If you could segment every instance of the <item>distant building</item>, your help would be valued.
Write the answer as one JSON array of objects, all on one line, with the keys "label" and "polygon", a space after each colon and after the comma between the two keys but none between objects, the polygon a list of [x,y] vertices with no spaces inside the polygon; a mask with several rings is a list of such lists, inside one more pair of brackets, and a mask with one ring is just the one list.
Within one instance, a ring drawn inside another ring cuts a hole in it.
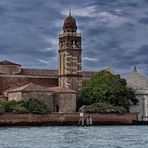
[{"label": "distant building", "polygon": [[36,98],[45,102],[50,108],[52,112],[75,112],[76,110],[76,92],[73,90],[67,88],[55,87],[46,87],[32,83],[18,87],[12,88],[11,88],[4,93],[6,97],[7,97],[9,101],[14,100],[18,101],[25,100],[32,98]]},{"label": "distant building", "polygon": [[81,44],[81,34],[77,32],[77,28],[76,21],[69,12],[69,16],[64,20],[63,31],[59,36],[59,54],[58,58],[59,62],[59,70],[41,69],[28,69],[24,68],[19,64],[14,63],[10,61],[5,60],[0,62],[0,95],[4,94],[9,100],[22,100],[27,99],[32,97],[39,98],[47,102],[51,107],[53,112],[76,112],[76,102],[77,94],[81,89],[83,84],[87,81],[93,76],[94,72],[82,72],[81,61],[81,55],[82,51]]},{"label": "distant building", "polygon": [[[79,92],[84,84],[93,76],[95,72],[87,71],[82,71],[82,55],[81,34],[77,32],[77,26],[75,18],[72,17],[70,12],[69,16],[64,20],[63,31],[59,36],[59,48],[58,52],[59,70],[41,69],[28,69],[24,68],[19,64],[14,63],[10,61],[5,60],[0,62],[0,99],[3,94],[9,100],[22,100],[34,97],[41,99],[47,102],[50,107],[51,107],[53,112],[76,112],[76,101],[78,92]],[[136,92],[137,97],[140,102],[136,105],[131,105],[130,112],[137,112],[139,115],[139,120],[148,120],[148,107],[147,103],[148,95],[148,80],[146,79],[135,69],[133,73],[126,78],[127,80],[128,86],[133,88]],[[111,72],[111,73],[115,74],[109,66],[107,70]]]},{"label": "distant building", "polygon": [[136,67],[135,66],[133,73],[132,73],[126,78],[128,86],[132,88],[133,88],[136,93],[136,97],[139,101],[139,103],[135,105],[131,105],[130,108],[130,112],[134,113],[138,113],[138,117],[139,121],[148,121],[148,80],[137,71]]}]

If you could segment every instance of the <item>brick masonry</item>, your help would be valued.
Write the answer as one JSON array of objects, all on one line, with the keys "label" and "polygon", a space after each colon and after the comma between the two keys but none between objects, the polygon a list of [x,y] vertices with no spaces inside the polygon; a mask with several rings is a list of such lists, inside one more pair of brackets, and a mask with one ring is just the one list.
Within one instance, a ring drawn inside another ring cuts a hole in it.
[{"label": "brick masonry", "polygon": [[[4,126],[10,125],[8,126],[17,125],[48,125],[52,124],[57,125],[77,125],[77,124],[79,120],[79,113],[65,113],[67,114],[59,113],[51,113],[53,114],[44,115],[26,114],[1,114],[0,117],[0,125],[2,126],[6,125]],[[133,121],[137,121],[137,116],[136,114],[128,113],[126,114],[91,114],[93,122],[93,124],[98,125],[109,125],[107,124],[116,125],[132,125],[133,123]],[[89,114],[85,114],[85,118],[87,115]]]}]

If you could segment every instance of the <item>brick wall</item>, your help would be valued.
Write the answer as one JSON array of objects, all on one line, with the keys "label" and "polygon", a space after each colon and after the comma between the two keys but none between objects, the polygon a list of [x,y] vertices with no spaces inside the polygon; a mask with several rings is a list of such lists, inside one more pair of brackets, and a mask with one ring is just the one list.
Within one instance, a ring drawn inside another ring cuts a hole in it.
[{"label": "brick wall", "polygon": [[22,100],[22,93],[20,92],[11,92],[13,93],[8,93],[8,99],[9,101],[13,100],[18,101]]},{"label": "brick wall", "polygon": [[[101,124],[99,125],[104,124],[132,124],[133,121],[137,121],[137,114],[128,113],[124,114],[114,114],[116,113],[105,114],[94,113],[90,114],[84,114],[84,116],[85,122],[88,115],[90,115],[92,117],[93,123],[94,124]],[[67,123],[71,123],[71,121],[72,119],[74,123],[78,123],[77,122],[79,119],[79,114],[77,113],[72,113],[68,114],[69,113],[65,114],[65,120]]]},{"label": "brick wall", "polygon": [[[60,113],[51,113],[53,114],[43,115],[23,114],[1,114],[0,117],[0,125],[37,125],[53,124],[58,125],[62,124],[63,125],[77,125],[77,124],[79,120],[79,113],[70,113],[66,114]],[[99,125],[102,124],[102,125],[109,124],[114,124],[118,125],[123,124],[132,124],[132,122],[137,120],[137,115],[135,114],[128,113],[126,114],[91,114],[93,120],[93,124]],[[87,117],[87,114],[86,115]]]}]

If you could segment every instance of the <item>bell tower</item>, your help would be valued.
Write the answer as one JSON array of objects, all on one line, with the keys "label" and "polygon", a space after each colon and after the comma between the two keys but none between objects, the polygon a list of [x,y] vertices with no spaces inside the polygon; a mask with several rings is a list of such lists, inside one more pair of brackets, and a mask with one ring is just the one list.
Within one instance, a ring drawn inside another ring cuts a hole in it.
[{"label": "bell tower", "polygon": [[82,81],[81,62],[81,51],[82,53],[81,44],[81,34],[79,33],[77,33],[77,28],[76,21],[71,15],[71,10],[69,13],[69,16],[64,20],[63,31],[59,36],[59,75],[59,86],[69,88],[74,90],[78,92],[81,89],[82,85]]}]

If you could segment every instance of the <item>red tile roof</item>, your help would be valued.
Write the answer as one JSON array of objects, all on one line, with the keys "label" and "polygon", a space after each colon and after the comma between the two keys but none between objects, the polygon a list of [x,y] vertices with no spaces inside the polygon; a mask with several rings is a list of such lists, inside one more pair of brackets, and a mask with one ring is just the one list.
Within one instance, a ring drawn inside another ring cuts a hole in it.
[{"label": "red tile roof", "polygon": [[13,92],[45,92],[60,93],[75,93],[77,92],[73,90],[68,88],[56,87],[46,87],[32,83],[27,84],[22,86],[15,87],[17,86],[9,88],[6,92],[10,93]]},{"label": "red tile roof", "polygon": [[51,90],[47,87],[46,87],[32,83],[30,83],[19,87],[13,88],[8,90],[8,92],[21,92],[19,91],[24,92],[32,92],[30,91],[35,92],[33,91],[38,92],[54,92]]}]

